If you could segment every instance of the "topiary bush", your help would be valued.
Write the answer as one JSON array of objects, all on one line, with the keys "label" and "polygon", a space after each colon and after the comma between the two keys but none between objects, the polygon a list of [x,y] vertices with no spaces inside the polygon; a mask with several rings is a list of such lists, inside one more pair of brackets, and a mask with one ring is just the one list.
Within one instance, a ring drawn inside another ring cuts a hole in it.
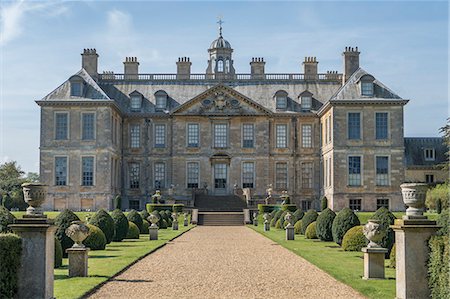
[{"label": "topiary bush", "polygon": [[71,211],[67,209],[66,209],[58,215],[55,219],[54,225],[58,227],[55,233],[55,234],[61,244],[63,253],[63,257],[67,257],[66,249],[71,247],[74,243],[65,233],[65,230],[70,226],[72,221],[78,221],[80,220],[78,216],[74,213]]},{"label": "topiary bush", "polygon": [[143,220],[143,231],[142,229],[141,234],[149,234],[149,230],[150,224],[147,220]]},{"label": "topiary bush", "polygon": [[270,225],[271,227],[275,227],[276,225],[277,220],[274,218],[273,217],[270,221]]},{"label": "topiary bush", "polygon": [[143,229],[143,220],[140,214],[135,210],[131,210],[127,215],[127,217],[128,221],[133,222],[139,229],[141,233]]},{"label": "topiary bush", "polygon": [[63,253],[60,241],[55,236],[54,239],[54,268],[58,268],[62,266]]},{"label": "topiary bush", "polygon": [[183,204],[174,204],[172,208],[173,211],[178,213],[182,213],[184,206]]},{"label": "topiary bush", "polygon": [[295,234],[301,234],[302,222],[303,221],[299,220],[294,224],[294,230]]},{"label": "topiary bush", "polygon": [[428,283],[431,293],[431,298],[450,298],[449,277],[450,254],[449,241],[449,235],[443,236],[435,236],[431,237],[429,241],[430,253],[428,263]]},{"label": "topiary bush", "polygon": [[111,214],[111,218],[113,219],[114,225],[114,232],[113,241],[118,242],[122,241],[126,236],[128,232],[128,220],[124,213],[120,210],[119,209],[115,209]]},{"label": "topiary bush", "polygon": [[162,229],[166,229],[168,228],[168,224],[166,220],[164,219],[162,219],[161,222],[161,226],[158,228]]},{"label": "topiary bush", "polygon": [[316,228],[317,226],[317,236],[320,240],[325,241],[331,241],[333,240],[332,233],[332,227],[333,221],[336,216],[335,212],[328,208],[325,208],[318,216],[316,222],[317,220]]},{"label": "topiary bush", "polygon": [[307,228],[305,232],[305,237],[308,239],[317,239],[316,228],[316,221],[315,221],[311,223],[310,223]]},{"label": "topiary bush", "polygon": [[390,256],[389,267],[392,268],[396,268],[396,247],[395,242],[394,244],[391,251]]},{"label": "topiary bush", "polygon": [[301,234],[305,234],[308,225],[317,220],[318,214],[315,210],[311,209],[307,211],[302,219],[302,228]]},{"label": "topiary bush", "polygon": [[143,210],[140,212],[139,213],[141,216],[143,220],[147,220],[147,219],[150,215],[148,211],[144,209],[145,210]]},{"label": "topiary bush", "polygon": [[371,219],[375,219],[380,220],[380,225],[386,229],[387,233],[380,243],[380,245],[384,248],[388,249],[388,251],[385,256],[386,260],[390,256],[390,252],[395,241],[395,234],[392,228],[388,226],[393,225],[396,218],[389,210],[384,207],[380,207],[372,216]]},{"label": "topiary bush", "polygon": [[274,211],[270,212],[271,218],[272,220],[277,212],[277,210],[272,210]]},{"label": "topiary bush", "polygon": [[289,223],[287,220],[283,222],[283,227],[281,228],[285,229],[286,229],[286,228]]},{"label": "topiary bush", "polygon": [[5,233],[12,232],[8,227],[8,225],[13,223],[15,218],[9,211],[8,209],[3,206],[0,205],[0,233]]},{"label": "topiary bush", "polygon": [[293,213],[293,217],[296,223],[299,219],[300,220],[303,218],[305,213],[302,211],[304,210],[298,209]]},{"label": "topiary bush", "polygon": [[281,229],[281,224],[282,226],[281,221],[281,219],[279,219],[276,221],[275,228],[280,229]]},{"label": "topiary bush", "polygon": [[84,245],[92,250],[103,250],[106,248],[107,242],[106,236],[100,228],[96,226],[91,224],[87,224],[89,228],[89,234],[88,236],[83,242]]},{"label": "topiary bush", "polygon": [[111,243],[113,239],[115,231],[114,221],[110,215],[103,209],[100,209],[100,210],[96,212],[92,218],[90,218],[89,223],[96,226],[102,230],[106,238],[107,244]]},{"label": "topiary bush", "polygon": [[2,233],[0,236],[0,263],[1,267],[0,276],[0,298],[14,298],[18,288],[18,270],[20,267],[21,262],[22,244],[22,239],[18,236],[14,234],[10,233]]},{"label": "topiary bush", "polygon": [[445,209],[444,211],[443,209],[437,220],[437,225],[441,226],[441,228],[437,233],[437,235],[444,236],[448,236],[449,234],[450,219],[449,216],[449,209]]},{"label": "topiary bush", "polygon": [[343,208],[337,215],[334,219],[333,223],[332,228],[333,241],[339,245],[341,245],[344,236],[347,231],[352,227],[360,225],[360,221],[356,215],[352,210],[348,208]]},{"label": "topiary bush", "polygon": [[323,212],[326,208],[327,210],[328,205],[328,201],[326,197],[324,195],[321,199],[321,209]]},{"label": "topiary bush", "polygon": [[126,239],[139,239],[139,229],[137,225],[130,221],[129,224],[129,228],[128,233],[126,237]]},{"label": "topiary bush", "polygon": [[342,248],[346,251],[356,251],[360,252],[363,247],[367,246],[368,242],[363,233],[363,226],[354,226],[347,231],[343,238],[342,243]]}]

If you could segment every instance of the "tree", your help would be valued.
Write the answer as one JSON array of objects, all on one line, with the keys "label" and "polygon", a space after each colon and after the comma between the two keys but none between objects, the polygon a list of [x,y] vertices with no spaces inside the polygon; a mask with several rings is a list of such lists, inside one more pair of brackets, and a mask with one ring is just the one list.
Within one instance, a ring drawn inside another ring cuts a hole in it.
[{"label": "tree", "polygon": [[449,170],[450,156],[450,118],[447,119],[447,124],[439,129],[439,132],[443,134],[444,144],[445,144],[447,148],[446,157],[447,155],[447,160],[442,166],[443,169],[448,171]]},{"label": "tree", "polygon": [[11,161],[0,164],[0,199],[2,205],[9,209],[14,208],[18,208],[22,210],[26,209],[28,205],[24,201],[23,193],[21,185],[26,182],[37,182],[39,179],[39,175],[36,173],[29,172],[26,177],[24,177],[25,173],[17,163],[16,161]]}]

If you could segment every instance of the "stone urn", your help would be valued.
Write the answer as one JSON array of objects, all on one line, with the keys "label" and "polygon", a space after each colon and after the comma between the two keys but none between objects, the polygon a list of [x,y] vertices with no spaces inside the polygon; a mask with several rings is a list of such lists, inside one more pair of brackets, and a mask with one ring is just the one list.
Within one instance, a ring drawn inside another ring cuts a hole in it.
[{"label": "stone urn", "polygon": [[425,204],[426,193],[428,189],[428,185],[424,183],[405,183],[400,185],[404,204],[408,207],[406,211],[406,218],[425,218],[423,215]]},{"label": "stone urn", "polygon": [[383,247],[380,244],[383,238],[386,236],[387,232],[387,228],[386,228],[380,224],[380,220],[369,219],[367,224],[365,224],[363,228],[363,232],[365,236],[369,241],[368,248],[379,248]]},{"label": "stone urn", "polygon": [[268,213],[264,213],[263,218],[265,223],[268,222],[270,222],[271,218],[271,215]]},{"label": "stone urn", "polygon": [[284,220],[288,222],[288,225],[286,226],[292,226],[291,220],[292,222],[292,216],[290,212],[286,212],[288,213],[284,216]]},{"label": "stone urn", "polygon": [[174,211],[171,215],[171,216],[173,220],[173,222],[178,222],[178,214],[175,212]]},{"label": "stone urn", "polygon": [[160,218],[154,214],[150,214],[150,216],[146,219],[149,220],[151,223],[151,227],[157,227],[157,224]]},{"label": "stone urn", "polygon": [[27,208],[26,215],[32,216],[44,217],[41,207],[45,200],[47,192],[47,185],[39,183],[25,183],[21,185],[23,189],[24,197],[24,201],[30,206]]},{"label": "stone urn", "polygon": [[85,245],[81,243],[88,237],[89,233],[89,227],[81,221],[72,221],[70,226],[65,230],[66,235],[71,238],[74,242],[73,248],[85,248]]}]

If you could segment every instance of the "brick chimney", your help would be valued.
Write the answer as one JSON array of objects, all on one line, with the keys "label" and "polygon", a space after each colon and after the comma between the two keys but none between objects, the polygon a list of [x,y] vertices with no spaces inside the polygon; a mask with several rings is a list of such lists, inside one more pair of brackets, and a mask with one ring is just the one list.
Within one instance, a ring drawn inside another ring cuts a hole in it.
[{"label": "brick chimney", "polygon": [[124,62],[124,74],[125,79],[137,79],[138,77],[139,71],[138,73],[139,63],[137,60],[137,57],[126,57]]},{"label": "brick chimney", "polygon": [[264,79],[265,77],[265,62],[263,57],[254,57],[250,63],[251,69],[251,78],[254,79]]},{"label": "brick chimney", "polygon": [[96,49],[84,49],[82,55],[81,53],[82,59],[82,68],[85,69],[88,74],[95,79],[97,79],[98,75],[98,56],[99,56],[96,51]]},{"label": "brick chimney", "polygon": [[314,80],[318,79],[318,63],[316,59],[316,57],[305,57],[305,59],[303,63],[302,62],[303,66],[304,76],[306,80]]},{"label": "brick chimney", "polygon": [[345,83],[349,78],[359,67],[359,56],[360,52],[358,51],[358,47],[355,48],[351,47],[345,47],[345,49],[343,53],[342,54],[344,58],[343,64],[344,63],[343,83]]},{"label": "brick chimney", "polygon": [[177,68],[177,74],[176,78],[179,79],[190,79],[191,70],[191,66],[192,64],[189,57],[179,57],[178,60],[178,62],[176,62]]}]

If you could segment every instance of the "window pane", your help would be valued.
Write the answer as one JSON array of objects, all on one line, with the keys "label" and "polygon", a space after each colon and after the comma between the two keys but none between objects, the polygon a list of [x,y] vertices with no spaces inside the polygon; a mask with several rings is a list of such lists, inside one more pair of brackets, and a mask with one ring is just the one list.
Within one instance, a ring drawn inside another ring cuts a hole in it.
[{"label": "window pane", "polygon": [[313,178],[312,174],[313,172],[313,164],[310,162],[305,162],[307,163],[302,163],[302,187],[305,188],[312,188],[313,186],[312,180]]},{"label": "window pane", "polygon": [[279,148],[286,148],[287,146],[287,125],[282,124],[278,124],[277,126],[276,124],[276,147]]},{"label": "window pane", "polygon": [[302,147],[308,148],[312,147],[312,125],[302,125]]},{"label": "window pane", "polygon": [[424,152],[425,160],[428,161],[434,161],[435,159],[435,150],[431,148],[427,149],[425,149]]},{"label": "window pane", "polygon": [[376,185],[379,186],[385,186],[389,185],[389,177],[388,168],[389,160],[388,156],[377,156],[376,159]]},{"label": "window pane", "polygon": [[131,148],[139,148],[140,146],[140,125],[138,124],[133,124],[131,125],[130,134],[130,144]]},{"label": "window pane", "polygon": [[349,202],[349,208],[352,210],[356,211],[360,211],[361,209],[361,199],[350,199]]},{"label": "window pane", "polygon": [[56,140],[67,140],[68,138],[68,114],[66,113],[56,113],[55,115],[56,119],[55,124],[55,131],[56,129],[55,136]]},{"label": "window pane", "polygon": [[167,96],[165,95],[159,95],[157,96],[156,97],[156,109],[157,109],[161,110],[166,109],[167,105]]},{"label": "window pane", "polygon": [[276,189],[286,190],[287,188],[288,177],[287,168],[287,163],[276,163]]},{"label": "window pane", "polygon": [[243,127],[243,147],[246,148],[253,148],[254,146],[254,125],[252,124],[244,124]]},{"label": "window pane", "polygon": [[199,125],[197,124],[188,124],[188,147],[198,147],[199,145]]},{"label": "window pane", "polygon": [[357,156],[351,156],[353,157],[349,157],[349,164],[348,168],[349,180],[349,185],[352,186],[360,186],[361,184],[361,157]]},{"label": "window pane", "polygon": [[276,99],[276,108],[279,109],[286,109],[287,107],[287,97],[283,96],[277,96]]},{"label": "window pane", "polygon": [[348,138],[351,139],[360,139],[360,113],[349,113],[348,116]]},{"label": "window pane", "polygon": [[131,189],[135,189],[139,188],[140,184],[140,164],[138,163],[130,163],[129,168],[130,190]]},{"label": "window pane", "polygon": [[160,189],[165,188],[165,164],[163,163],[155,163],[154,166],[154,177],[155,185],[154,185],[156,189]]},{"label": "window pane", "polygon": [[93,186],[94,170],[94,157],[82,157],[82,185],[85,186]]},{"label": "window pane", "polygon": [[387,139],[388,137],[388,113],[376,113],[376,139]]},{"label": "window pane", "polygon": [[81,82],[72,82],[71,85],[71,96],[76,96],[81,97],[82,95],[82,86]]},{"label": "window pane", "polygon": [[129,200],[129,209],[140,210],[140,204],[139,200]]},{"label": "window pane", "polygon": [[219,72],[223,72],[224,70],[224,65],[223,60],[218,60],[217,63],[217,71]]},{"label": "window pane", "polygon": [[82,139],[85,140],[95,140],[94,136],[95,130],[94,128],[95,124],[95,114],[93,113],[83,113],[82,116]]},{"label": "window pane", "polygon": [[155,124],[155,147],[161,148],[165,147],[165,125],[161,124],[157,124],[156,126]]},{"label": "window pane", "polygon": [[252,162],[244,162],[242,165],[242,188],[254,188],[254,163]]},{"label": "window pane", "polygon": [[362,95],[367,96],[372,96],[373,94],[373,82],[361,82]]},{"label": "window pane", "polygon": [[302,110],[310,110],[312,107],[312,98],[310,97],[301,97],[301,106]]},{"label": "window pane", "polygon": [[223,148],[227,147],[227,124],[214,124],[214,147],[219,148]]},{"label": "window pane", "polygon": [[133,111],[137,111],[141,110],[142,99],[140,95],[139,97],[138,95],[136,96],[132,96],[131,99],[131,110]]},{"label": "window pane", "polygon": [[385,198],[380,198],[382,199],[377,199],[377,210],[382,207],[385,207],[383,208],[389,209],[389,199]]},{"label": "window pane", "polygon": [[190,162],[188,163],[187,164],[187,188],[198,188],[199,186],[199,163],[195,162]]},{"label": "window pane", "polygon": [[55,160],[55,185],[67,185],[67,157],[56,157]]}]

